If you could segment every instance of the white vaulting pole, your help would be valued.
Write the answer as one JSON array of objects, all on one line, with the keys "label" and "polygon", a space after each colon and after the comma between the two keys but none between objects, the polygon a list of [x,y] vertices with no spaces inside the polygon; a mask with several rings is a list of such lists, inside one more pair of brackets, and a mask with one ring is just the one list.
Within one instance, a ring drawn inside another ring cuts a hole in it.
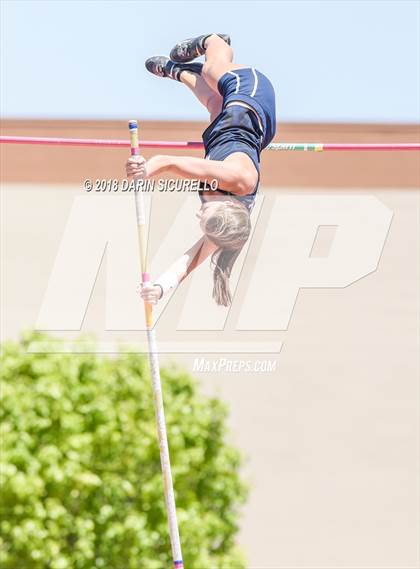
[{"label": "white vaulting pole", "polygon": [[[144,302],[150,366],[152,380],[154,403],[156,416],[165,499],[168,521],[174,569],[184,569],[177,519],[167,436],[158,358],[155,331],[153,327],[153,318],[152,307],[150,303]],[[150,276],[148,271],[145,210],[142,191],[134,191],[140,254],[142,284],[150,284]],[[136,120],[129,120],[129,125],[131,149],[131,155],[139,155],[138,127]]]}]

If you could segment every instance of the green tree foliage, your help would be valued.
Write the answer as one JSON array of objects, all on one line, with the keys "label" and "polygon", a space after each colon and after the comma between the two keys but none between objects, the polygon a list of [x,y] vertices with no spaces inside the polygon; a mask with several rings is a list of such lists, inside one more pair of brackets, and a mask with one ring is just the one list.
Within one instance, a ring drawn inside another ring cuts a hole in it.
[{"label": "green tree foliage", "polygon": [[[143,356],[127,354],[111,358],[87,354],[36,354],[27,352],[27,343],[35,338],[31,336],[18,343],[5,343],[2,355],[1,450],[1,549],[0,566],[4,569],[93,569],[164,569],[172,567],[150,380],[147,361]],[[226,409],[220,401],[203,397],[188,374],[173,365],[161,369],[169,441],[185,565],[187,569],[215,569],[244,568],[244,561],[234,542],[238,527],[238,509],[247,494],[239,475],[241,458],[237,450],[226,443]]]}]

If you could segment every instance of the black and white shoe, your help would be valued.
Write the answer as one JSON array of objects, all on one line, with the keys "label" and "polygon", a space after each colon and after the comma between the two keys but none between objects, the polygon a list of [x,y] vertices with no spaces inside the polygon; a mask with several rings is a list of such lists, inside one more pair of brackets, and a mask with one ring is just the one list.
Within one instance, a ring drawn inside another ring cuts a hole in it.
[{"label": "black and white shoe", "polygon": [[190,63],[184,64],[172,61],[167,56],[154,56],[146,60],[145,66],[148,71],[157,76],[165,78],[169,78],[180,81],[180,76],[183,71],[189,71],[198,75],[201,75],[203,64],[199,63]]},{"label": "black and white shoe", "polygon": [[[175,45],[175,47],[171,50],[170,55],[171,60],[177,62],[189,62],[205,53],[205,49],[204,45],[205,41],[211,34],[208,34],[184,40]],[[221,38],[229,45],[231,44],[230,36],[226,34],[216,34]]]}]

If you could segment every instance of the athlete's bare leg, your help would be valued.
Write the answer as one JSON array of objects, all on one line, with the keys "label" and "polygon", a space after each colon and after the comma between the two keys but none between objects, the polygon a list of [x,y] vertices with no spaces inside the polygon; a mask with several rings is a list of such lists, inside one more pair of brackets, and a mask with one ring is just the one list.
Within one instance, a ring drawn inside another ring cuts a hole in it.
[{"label": "athlete's bare leg", "polygon": [[213,91],[218,92],[217,86],[220,78],[228,71],[245,67],[244,65],[236,64],[233,63],[233,50],[226,42],[214,33],[205,40],[205,45],[206,49],[205,56],[205,62],[202,71],[202,77]]},{"label": "athlete's bare leg", "polygon": [[208,83],[203,78],[196,74],[188,71],[183,71],[180,76],[180,81],[191,90],[197,98],[206,108],[210,114],[210,121],[213,121],[221,112],[223,100],[220,94],[209,87]]},{"label": "athlete's bare leg", "polygon": [[182,72],[180,78],[183,83],[188,86],[201,103],[209,110],[211,122],[220,113],[223,100],[217,88],[219,79],[227,72],[236,69],[243,68],[245,65],[233,64],[233,50],[226,42],[215,34],[208,37],[205,41],[206,50],[204,63],[201,77],[188,71]]}]

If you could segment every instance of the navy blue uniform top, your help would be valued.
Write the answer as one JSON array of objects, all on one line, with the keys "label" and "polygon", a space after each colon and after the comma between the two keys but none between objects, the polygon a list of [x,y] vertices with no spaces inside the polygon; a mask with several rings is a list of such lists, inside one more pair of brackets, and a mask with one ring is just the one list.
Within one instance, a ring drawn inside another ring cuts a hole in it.
[{"label": "navy blue uniform top", "polygon": [[[243,152],[251,158],[258,172],[258,182],[253,192],[245,196],[238,196],[220,189],[217,191],[234,196],[251,210],[254,203],[259,184],[260,162],[260,153],[271,141],[274,137],[276,128],[275,95],[274,89],[267,77],[254,68],[241,68],[225,73],[218,82],[218,89],[223,98],[222,111],[204,132],[202,136],[205,149],[205,158],[215,160],[223,160],[233,152]],[[226,106],[235,101],[241,101],[250,106],[254,110],[238,105]],[[200,190],[200,198],[204,203],[205,199]]]}]

